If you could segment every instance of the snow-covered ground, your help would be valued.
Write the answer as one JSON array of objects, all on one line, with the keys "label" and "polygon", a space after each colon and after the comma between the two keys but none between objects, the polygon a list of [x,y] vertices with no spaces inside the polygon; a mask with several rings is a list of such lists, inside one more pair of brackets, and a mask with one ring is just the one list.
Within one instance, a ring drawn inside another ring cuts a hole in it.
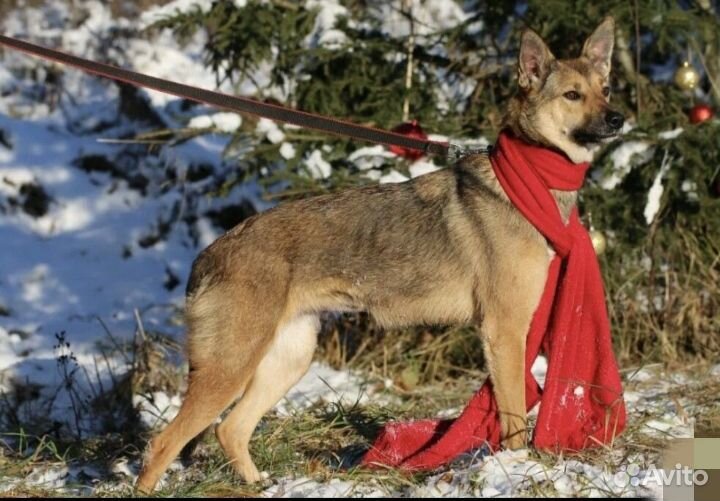
[{"label": "snow-covered ground", "polygon": [[[19,388],[31,389],[33,397],[22,401],[21,413],[37,413],[83,436],[93,435],[99,425],[91,414],[74,416],[78,395],[88,395],[126,371],[131,362],[107,346],[132,340],[140,328],[182,338],[181,314],[185,280],[194,256],[222,232],[212,214],[247,203],[257,212],[268,207],[255,182],[242,183],[224,197],[208,197],[233,171],[233,164],[221,158],[232,132],[243,123],[240,116],[202,107],[183,108],[179,100],[156,92],[140,92],[140,100],[157,118],[157,123],[143,123],[119,107],[120,91],[116,85],[6,50],[0,57],[0,394],[15,394]],[[619,486],[614,477],[633,461],[643,469],[651,458],[628,458],[610,468],[570,459],[558,459],[552,464],[527,457],[527,452],[505,452],[493,456],[467,455],[446,471],[430,476],[417,486],[391,489],[379,482],[335,478],[326,482],[305,477],[271,479],[264,493],[269,496],[506,495],[532,492],[533,486],[547,481],[560,494],[588,495],[612,492],[621,495],[657,493],[657,487]],[[67,1],[49,2],[47,6],[18,8],[0,21],[2,32],[155,75],[207,88],[216,88],[215,76],[203,65],[201,34],[180,47],[168,30],[148,35],[137,31],[136,21],[113,17],[103,1],[82,1],[88,16],[76,21]],[[27,486],[63,489],[66,493],[91,494],[120,489],[132,483],[139,465],[120,461],[113,466],[114,480],[107,480],[108,472],[93,464],[64,464],[36,467],[27,476],[0,478],[0,492]],[[318,402],[361,402],[375,398],[362,376],[317,364],[275,409],[281,415],[290,415]],[[652,416],[646,432],[690,436],[693,423],[685,422],[664,396],[689,381],[659,381],[658,374],[639,372],[626,395],[630,411],[638,418]],[[173,416],[181,402],[178,395],[157,391],[132,396],[144,425],[154,428]],[[217,132],[170,146],[149,147],[117,141],[158,127],[158,122],[169,128],[211,129]],[[360,147],[349,159],[370,178],[383,182],[402,182],[408,178],[396,170],[384,174],[377,168],[394,155],[379,147]],[[307,44],[336,44],[342,41],[332,25],[345,8],[334,2],[313,2],[323,8]],[[427,0],[415,11],[425,29],[439,19],[445,24],[462,22],[466,16],[454,1]],[[257,124],[257,133],[272,144],[281,144],[281,156],[289,160],[297,154],[293,145],[285,140],[284,128],[263,119]],[[178,0],[142,15],[143,26],[176,9],[209,8],[210,0]],[[607,182],[609,187],[627,173],[632,154],[643,155],[648,146],[639,142],[614,158],[617,170]],[[268,79],[268,68],[260,68],[253,78],[232,87],[226,82],[219,90],[254,95]],[[325,179],[332,168],[318,149],[303,159],[309,175]],[[409,167],[412,177],[438,168],[426,158]],[[266,96],[281,99],[287,89],[266,87]],[[402,24],[396,11],[387,11],[388,23]],[[657,209],[650,204],[646,214],[651,221]],[[70,378],[75,386],[75,394],[64,387]],[[0,415],[0,427],[8,425]],[[662,191],[660,172],[657,191]]]},{"label": "snow-covered ground", "polygon": [[[617,447],[600,458],[540,457],[527,450],[505,451],[489,456],[485,450],[477,450],[460,457],[452,464],[414,484],[400,486],[383,481],[383,475],[378,475],[378,479],[366,476],[355,479],[351,476],[324,479],[307,476],[291,476],[267,479],[262,495],[269,497],[370,497],[391,496],[414,497],[501,497],[552,493],[561,496],[604,497],[610,496],[662,498],[661,478],[653,468],[660,468],[661,457],[657,450],[638,448],[629,453],[627,447]],[[628,433],[630,442],[655,438],[689,438],[693,436],[694,415],[707,409],[708,402],[698,403],[690,395],[700,385],[720,381],[720,364],[707,372],[705,381],[666,372],[656,366],[626,373],[625,381],[630,427]],[[27,487],[53,489],[66,494],[102,494],[108,492],[130,492],[140,467],[137,460],[127,461],[120,457],[107,472],[95,464],[63,463],[35,467],[23,478],[0,478],[0,492]],[[348,404],[386,397],[368,392],[361,377],[345,371],[337,371],[315,362],[310,371],[275,409],[280,415],[300,411],[311,403],[343,401]],[[169,469],[176,480],[183,477],[184,469],[178,460]],[[546,365],[541,358],[532,371],[542,382]],[[164,402],[171,411],[164,417],[171,417],[175,400],[164,396]],[[443,416],[457,414],[457,408],[439,413]]]},{"label": "snow-covered ground", "polygon": [[[102,357],[97,343],[132,339],[140,317],[145,329],[179,334],[176,319],[182,305],[184,279],[194,256],[222,232],[204,216],[221,202],[202,196],[213,176],[197,179],[191,176],[198,165],[208,165],[219,176],[225,167],[220,155],[229,136],[204,136],[151,156],[144,153],[147,148],[101,141],[131,136],[149,128],[120,112],[118,87],[74,71],[63,71],[27,56],[7,51],[0,66],[0,130],[5,138],[0,148],[0,242],[0,304],[5,314],[0,319],[0,390],[11,392],[19,385],[41,388],[38,400],[53,394],[68,376],[57,362],[65,354],[69,372],[78,367],[75,382],[84,392],[123,371],[124,360],[118,356]],[[102,2],[86,2],[88,18],[70,30],[68,4],[57,2],[48,7],[17,9],[3,20],[4,33],[67,49],[88,57],[114,60],[145,71],[152,67],[157,74],[195,75],[192,83],[207,85],[214,79],[202,70],[198,41],[181,50],[168,33],[161,33],[155,41],[114,37],[114,30],[128,27],[128,20],[112,18]],[[169,126],[177,126],[211,110],[196,110],[184,116],[176,110],[177,103],[150,94],[148,104]],[[65,422],[72,400],[68,392],[61,392],[44,411],[49,419]],[[248,184],[222,203],[243,198],[258,199]],[[91,431],[91,420],[78,424],[83,431]]]}]

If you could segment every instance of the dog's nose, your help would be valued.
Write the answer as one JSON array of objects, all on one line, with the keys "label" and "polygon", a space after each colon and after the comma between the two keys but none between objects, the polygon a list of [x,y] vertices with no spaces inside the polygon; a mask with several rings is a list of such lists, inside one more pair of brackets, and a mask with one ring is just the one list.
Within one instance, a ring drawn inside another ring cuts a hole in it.
[{"label": "dog's nose", "polygon": [[622,128],[624,121],[623,115],[615,111],[608,111],[606,114],[605,121],[611,128],[616,130]]}]

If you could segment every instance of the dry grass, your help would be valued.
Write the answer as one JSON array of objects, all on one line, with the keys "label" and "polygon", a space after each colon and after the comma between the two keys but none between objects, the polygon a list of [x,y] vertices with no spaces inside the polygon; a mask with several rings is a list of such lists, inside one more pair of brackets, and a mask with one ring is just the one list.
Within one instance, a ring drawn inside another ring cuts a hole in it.
[{"label": "dry grass", "polygon": [[617,259],[609,258],[604,261],[606,288],[614,335],[615,349],[621,361],[627,363],[649,362],[678,363],[691,361],[720,359],[720,241],[717,236],[707,234],[702,237],[681,229],[674,234],[673,240],[661,246],[649,241],[645,247],[636,249],[632,254]]},{"label": "dry grass", "polygon": [[390,379],[398,386],[409,391],[420,385],[464,377],[479,377],[484,365],[480,339],[473,327],[439,328],[427,327],[389,331],[382,330],[365,314],[341,315],[336,321],[325,322],[320,337],[318,358],[338,369],[352,368],[364,372],[370,376],[384,380]]},{"label": "dry grass", "polygon": [[[448,409],[462,406],[478,382],[463,378],[449,383],[424,386],[411,393],[392,391],[375,397],[370,405],[319,405],[289,417],[270,415],[264,419],[252,441],[252,453],[260,469],[268,472],[271,478],[304,476],[323,483],[334,478],[369,483],[388,492],[402,492],[424,483],[427,474],[406,475],[395,471],[369,471],[346,468],[375,434],[378,427],[390,418],[397,419],[434,415]],[[0,460],[0,476],[26,476],[36,468],[89,462],[109,469],[119,457],[137,460],[140,454],[135,441],[128,442],[126,437],[113,435],[78,444],[62,444],[51,440],[25,437],[23,447],[5,448]],[[250,497],[258,495],[265,486],[247,486],[236,479],[212,435],[207,433],[192,459],[182,470],[171,472],[166,483],[156,496]],[[720,380],[709,376],[707,365],[698,365],[685,372],[686,384],[661,386],[669,375],[661,374],[656,380],[626,384],[629,392],[652,386],[661,388],[654,394],[660,408],[673,401],[678,413],[698,422],[717,422],[720,417]],[[646,424],[657,417],[657,411],[632,412],[627,431],[612,446],[586,451],[573,458],[613,472],[633,458],[642,458],[641,465],[660,464],[660,457],[668,442],[667,437],[648,435]],[[522,487],[523,495],[549,496],[556,494],[551,482],[537,482],[528,477]],[[95,493],[105,496],[123,496],[132,494],[130,483],[126,480],[112,491],[109,484],[99,486]],[[60,495],[56,490],[21,487],[7,493],[14,496]],[[558,457],[530,450],[530,458],[550,469],[557,463]]]},{"label": "dry grass", "polygon": [[[334,478],[364,480],[371,479],[390,490],[411,484],[423,476],[409,477],[397,472],[374,472],[340,469],[352,464],[387,420],[433,415],[450,407],[459,407],[474,389],[475,382],[463,381],[441,386],[425,387],[411,395],[405,393],[386,395],[387,405],[360,405],[321,404],[291,416],[268,415],[261,424],[252,440],[252,454],[259,468],[274,477],[305,475],[320,482]],[[25,477],[33,471],[71,464],[92,464],[101,470],[112,471],[115,463],[122,458],[136,462],[140,460],[142,445],[151,432],[130,433],[117,433],[82,441],[8,433],[1,435],[5,442],[0,459],[0,477]],[[183,472],[171,472],[165,486],[157,492],[158,496],[224,496],[243,497],[257,495],[264,486],[248,486],[237,480],[212,434],[205,433]],[[21,486],[4,494],[14,496],[57,496],[62,494],[54,490]],[[133,494],[128,482],[114,493],[100,487],[96,494],[119,496]],[[109,474],[108,480],[123,480]]]}]

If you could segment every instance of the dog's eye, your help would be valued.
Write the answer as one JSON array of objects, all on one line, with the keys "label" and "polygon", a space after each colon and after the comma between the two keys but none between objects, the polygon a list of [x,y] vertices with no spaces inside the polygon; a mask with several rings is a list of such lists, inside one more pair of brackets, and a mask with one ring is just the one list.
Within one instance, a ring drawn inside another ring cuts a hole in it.
[{"label": "dog's eye", "polygon": [[582,97],[581,96],[578,92],[574,91],[569,91],[563,94],[563,96],[567,99],[572,101],[576,101],[580,99]]},{"label": "dog's eye", "polygon": [[605,97],[609,96],[610,92],[610,87],[608,86],[604,86],[602,89],[602,93]]}]

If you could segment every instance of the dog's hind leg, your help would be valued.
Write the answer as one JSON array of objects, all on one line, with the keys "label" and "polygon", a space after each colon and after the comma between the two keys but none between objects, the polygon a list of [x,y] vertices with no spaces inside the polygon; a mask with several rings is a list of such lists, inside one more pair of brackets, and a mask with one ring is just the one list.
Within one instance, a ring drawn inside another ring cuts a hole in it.
[{"label": "dog's hind leg", "polygon": [[242,390],[242,383],[219,380],[214,374],[214,369],[205,368],[195,370],[191,373],[187,391],[181,408],[175,419],[157,436],[152,440],[142,471],[138,479],[137,490],[143,493],[151,493],[156,484],[171,462],[189,441],[204,430],[229,406]]},{"label": "dog's hind leg", "polygon": [[228,291],[205,291],[188,301],[188,339],[191,370],[189,376],[188,388],[180,410],[175,419],[152,441],[137,483],[137,489],[143,493],[150,493],[170,463],[188,442],[214,422],[222,412],[238,398],[248,384],[272,337],[275,330],[279,308],[257,308],[250,304],[238,304],[238,294],[228,294]]},{"label": "dog's hind leg", "polygon": [[249,453],[249,442],[253,432],[263,415],[270,410],[307,371],[310,365],[317,342],[317,336],[320,324],[316,314],[302,314],[279,326],[277,332],[267,353],[260,363],[243,397],[216,430],[218,439],[230,459],[237,473],[248,483],[257,482],[261,477]]}]

